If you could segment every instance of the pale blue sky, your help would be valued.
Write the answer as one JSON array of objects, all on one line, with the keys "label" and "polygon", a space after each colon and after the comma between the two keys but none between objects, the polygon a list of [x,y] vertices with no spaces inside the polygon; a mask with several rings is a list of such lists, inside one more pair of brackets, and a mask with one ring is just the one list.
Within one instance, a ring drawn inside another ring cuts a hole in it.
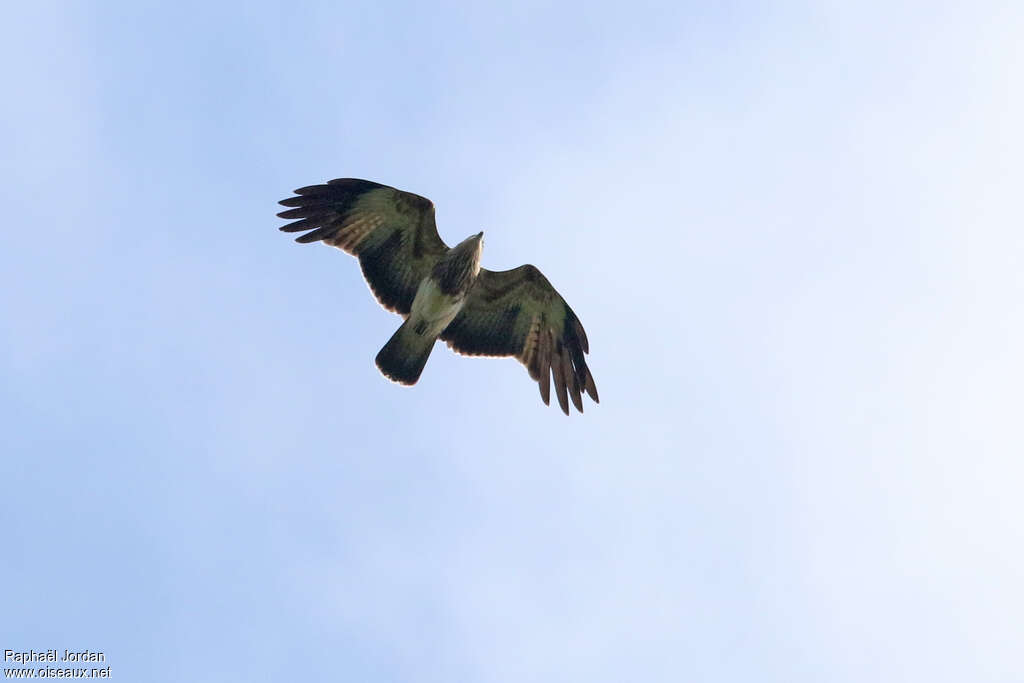
[{"label": "pale blue sky", "polygon": [[[3,433],[0,649],[103,649],[118,681],[808,681],[1003,681],[1024,678],[1019,650],[1024,597],[1022,422],[1024,109],[1024,10],[1018,2],[775,2],[753,3],[311,3],[27,3],[6,12],[0,49],[5,88],[0,182],[7,219],[0,247],[0,418]],[[433,198],[441,234],[450,244],[485,229],[484,266],[501,270],[530,261],[542,269],[585,322],[602,404],[570,418],[543,404],[517,362],[458,358],[440,346],[412,391],[382,379],[372,359],[400,321],[370,297],[353,259],[331,248],[297,245],[277,231],[276,202],[296,187],[340,176],[367,177]]]}]

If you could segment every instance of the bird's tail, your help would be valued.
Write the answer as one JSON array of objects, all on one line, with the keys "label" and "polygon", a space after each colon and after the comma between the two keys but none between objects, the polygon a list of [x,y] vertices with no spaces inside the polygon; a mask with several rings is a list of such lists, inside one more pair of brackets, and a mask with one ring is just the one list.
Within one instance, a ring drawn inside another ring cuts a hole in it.
[{"label": "bird's tail", "polygon": [[394,381],[406,385],[412,385],[417,382],[433,348],[437,334],[430,334],[422,323],[418,325],[412,323],[411,316],[397,330],[376,356],[376,365],[385,376]]}]

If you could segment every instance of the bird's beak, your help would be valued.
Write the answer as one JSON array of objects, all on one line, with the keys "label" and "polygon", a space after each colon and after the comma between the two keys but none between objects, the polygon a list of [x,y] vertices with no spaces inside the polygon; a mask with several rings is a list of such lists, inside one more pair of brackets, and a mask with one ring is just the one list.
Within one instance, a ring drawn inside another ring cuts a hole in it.
[{"label": "bird's beak", "polygon": [[478,233],[477,238],[478,239],[482,239],[484,233],[482,231]]}]

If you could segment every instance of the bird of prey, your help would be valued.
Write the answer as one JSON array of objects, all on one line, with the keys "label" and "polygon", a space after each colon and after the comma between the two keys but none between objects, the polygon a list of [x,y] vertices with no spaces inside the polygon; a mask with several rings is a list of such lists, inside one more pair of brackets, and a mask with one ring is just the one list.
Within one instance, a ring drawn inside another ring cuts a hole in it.
[{"label": "bird of prey", "polygon": [[286,232],[309,231],[295,239],[301,243],[322,241],[357,257],[368,285],[382,306],[406,319],[376,356],[376,365],[387,378],[402,384],[415,385],[438,337],[459,354],[481,356],[514,356],[538,383],[543,403],[550,404],[549,376],[553,380],[560,408],[568,416],[568,400],[582,413],[584,391],[597,403],[599,395],[583,354],[590,353],[586,333],[574,312],[537,268],[529,264],[505,271],[491,271],[480,267],[484,233],[478,233],[449,248],[438,235],[433,202],[424,197],[366,180],[343,178],[295,189],[295,195],[278,202],[289,209],[277,214],[283,219],[298,219],[279,228]]}]

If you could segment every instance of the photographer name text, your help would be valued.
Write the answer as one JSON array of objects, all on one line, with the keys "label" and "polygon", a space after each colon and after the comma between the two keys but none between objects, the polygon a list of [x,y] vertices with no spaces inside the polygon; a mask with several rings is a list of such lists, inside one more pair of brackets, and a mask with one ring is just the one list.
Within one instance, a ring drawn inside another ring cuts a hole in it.
[{"label": "photographer name text", "polygon": [[76,651],[65,649],[62,654],[56,649],[52,649],[40,651],[31,650],[27,651],[17,651],[6,649],[4,653],[4,661],[20,663],[41,662],[106,662],[105,652],[88,650]]}]

